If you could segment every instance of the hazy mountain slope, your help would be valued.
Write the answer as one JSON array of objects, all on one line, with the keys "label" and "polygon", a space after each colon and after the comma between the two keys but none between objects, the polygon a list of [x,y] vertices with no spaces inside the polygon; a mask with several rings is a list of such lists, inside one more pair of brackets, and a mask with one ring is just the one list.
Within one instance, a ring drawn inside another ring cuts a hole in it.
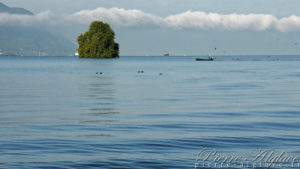
[{"label": "hazy mountain slope", "polygon": [[50,56],[67,55],[71,55],[75,53],[76,47],[73,43],[60,36],[41,29],[35,28],[29,27],[31,28],[19,27],[5,27],[1,26],[0,29],[0,52],[3,53],[8,54],[29,55],[45,55]]},{"label": "hazy mountain slope", "polygon": [[[58,34],[49,32],[43,28],[39,28],[36,26],[32,26],[28,27],[15,25],[16,26],[1,24],[0,27],[0,54],[5,54],[22,55],[26,56],[31,55],[46,55],[50,56],[67,55],[73,55],[76,50],[76,46],[71,42]],[[33,15],[33,13],[25,9],[21,8],[11,8],[0,2],[0,13],[6,13],[24,15]]]}]

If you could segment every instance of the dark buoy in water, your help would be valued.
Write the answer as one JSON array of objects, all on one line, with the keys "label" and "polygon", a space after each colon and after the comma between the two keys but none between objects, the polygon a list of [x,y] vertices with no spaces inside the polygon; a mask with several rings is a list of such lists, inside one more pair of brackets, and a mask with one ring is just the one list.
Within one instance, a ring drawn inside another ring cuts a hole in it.
[{"label": "dark buoy in water", "polygon": [[141,72],[142,73],[144,73],[143,69]]},{"label": "dark buoy in water", "polygon": [[104,73],[100,72],[101,75]]},{"label": "dark buoy in water", "polygon": [[163,73],[159,73],[160,77]]}]

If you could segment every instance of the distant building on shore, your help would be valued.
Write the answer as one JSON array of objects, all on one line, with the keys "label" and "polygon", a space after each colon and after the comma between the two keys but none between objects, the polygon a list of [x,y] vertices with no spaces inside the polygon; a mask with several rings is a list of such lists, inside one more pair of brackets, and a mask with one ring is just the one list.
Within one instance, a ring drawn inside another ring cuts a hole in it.
[{"label": "distant building on shore", "polygon": [[7,54],[0,52],[0,56],[19,56],[21,55],[13,54]]}]

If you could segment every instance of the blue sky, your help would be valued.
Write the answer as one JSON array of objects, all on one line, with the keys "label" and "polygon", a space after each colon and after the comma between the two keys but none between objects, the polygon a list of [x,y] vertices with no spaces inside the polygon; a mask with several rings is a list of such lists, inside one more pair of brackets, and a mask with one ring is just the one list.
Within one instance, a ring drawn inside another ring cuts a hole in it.
[{"label": "blue sky", "polygon": [[56,31],[70,39],[75,43],[77,35],[87,29],[90,22],[94,20],[102,20],[111,24],[116,33],[116,39],[120,43],[121,55],[161,55],[169,51],[172,55],[232,55],[240,54],[244,55],[253,54],[300,54],[300,17],[300,0],[183,0],[95,0],[2,0],[0,1],[10,6],[24,7],[34,12],[35,16],[28,18],[4,17],[11,18],[11,22],[6,20],[1,22],[0,17],[0,24],[26,24],[35,25]]}]

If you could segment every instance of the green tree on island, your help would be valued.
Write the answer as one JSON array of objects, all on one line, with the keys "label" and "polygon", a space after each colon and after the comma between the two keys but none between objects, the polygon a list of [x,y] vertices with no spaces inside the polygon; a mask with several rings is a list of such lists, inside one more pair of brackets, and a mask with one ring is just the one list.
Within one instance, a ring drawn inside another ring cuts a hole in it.
[{"label": "green tree on island", "polygon": [[89,27],[89,31],[82,34],[78,37],[77,42],[78,40],[79,47],[77,50],[80,58],[115,58],[119,57],[119,44],[114,41],[115,35],[114,31],[111,29],[109,25],[100,21],[93,21]]}]

